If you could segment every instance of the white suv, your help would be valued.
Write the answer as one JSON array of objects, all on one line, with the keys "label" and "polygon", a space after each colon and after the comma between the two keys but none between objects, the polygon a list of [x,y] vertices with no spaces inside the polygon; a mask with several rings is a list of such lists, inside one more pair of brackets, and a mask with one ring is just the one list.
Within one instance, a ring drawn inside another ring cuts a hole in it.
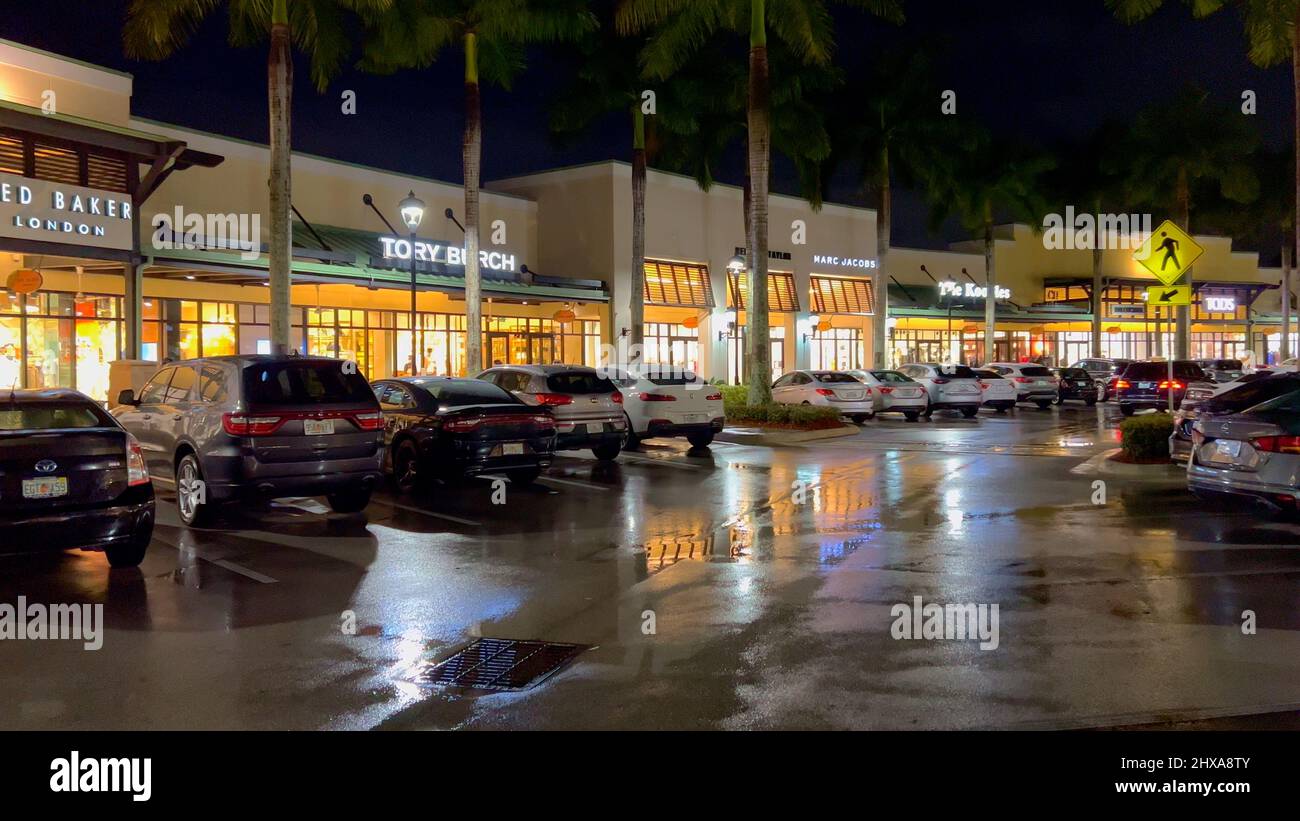
[{"label": "white suv", "polygon": [[898,371],[919,383],[926,389],[927,399],[924,415],[928,418],[932,416],[934,410],[945,409],[959,410],[965,418],[975,418],[983,401],[983,389],[974,371],[968,366],[958,364],[914,363],[901,366]]},{"label": "white suv", "polygon": [[635,449],[641,440],[654,437],[685,437],[693,447],[706,447],[712,442],[714,435],[724,428],[724,406],[722,394],[717,387],[709,384],[690,371],[669,366],[662,367],[652,365],[628,370],[611,370],[608,375],[624,395],[623,407],[629,424],[626,449]]},{"label": "white suv", "polygon": [[986,365],[987,369],[992,370],[1013,382],[1017,389],[1017,402],[1033,402],[1041,409],[1046,409],[1057,401],[1059,396],[1059,386],[1057,377],[1045,366],[1034,363],[1002,363],[997,362]]}]

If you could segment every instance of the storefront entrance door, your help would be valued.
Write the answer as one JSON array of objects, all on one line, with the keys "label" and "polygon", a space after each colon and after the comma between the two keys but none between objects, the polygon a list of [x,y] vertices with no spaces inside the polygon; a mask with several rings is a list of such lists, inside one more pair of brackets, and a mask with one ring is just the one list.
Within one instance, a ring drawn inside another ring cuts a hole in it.
[{"label": "storefront entrance door", "polygon": [[488,361],[484,365],[499,365],[512,364],[509,349],[509,336],[505,334],[488,334]]}]

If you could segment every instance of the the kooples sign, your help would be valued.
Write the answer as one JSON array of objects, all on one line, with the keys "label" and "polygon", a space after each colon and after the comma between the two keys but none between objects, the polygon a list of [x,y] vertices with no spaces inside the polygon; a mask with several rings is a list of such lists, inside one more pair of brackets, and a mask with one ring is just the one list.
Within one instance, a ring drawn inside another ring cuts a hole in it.
[{"label": "the kooples sign", "polygon": [[134,242],[134,208],[129,196],[113,192],[0,173],[0,236],[14,238],[125,250],[131,250]]},{"label": "the kooples sign", "polygon": [[[413,247],[411,240],[383,235],[380,239],[383,259],[388,260],[411,260],[413,252],[415,261],[461,267],[465,264],[466,252],[464,248],[446,243],[416,240]],[[515,255],[496,251],[479,250],[480,266],[490,270],[511,272],[517,271]]]},{"label": "the kooples sign", "polygon": [[[951,281],[939,282],[939,292],[941,297],[948,296],[959,298],[984,299],[987,295],[987,287],[977,285],[973,283],[960,283]],[[1009,289],[999,286],[995,286],[996,299],[1010,299],[1011,293]]]}]

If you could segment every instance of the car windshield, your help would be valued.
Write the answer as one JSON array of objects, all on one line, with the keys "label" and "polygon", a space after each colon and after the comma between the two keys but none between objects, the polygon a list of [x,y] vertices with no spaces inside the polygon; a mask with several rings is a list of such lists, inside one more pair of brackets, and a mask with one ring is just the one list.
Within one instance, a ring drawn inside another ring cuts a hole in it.
[{"label": "car windshield", "polygon": [[819,382],[826,383],[855,383],[859,381],[850,374],[841,372],[830,372],[820,371],[812,373],[813,378]]},{"label": "car windshield", "polygon": [[913,382],[914,380],[896,371],[880,370],[882,371],[871,371],[871,374],[879,381],[885,383],[902,383]]},{"label": "car windshield", "polygon": [[441,405],[456,407],[486,404],[524,404],[513,395],[496,385],[485,381],[468,379],[460,380],[412,380],[413,383],[423,388]]},{"label": "car windshield", "polygon": [[251,406],[330,404],[334,403],[375,404],[375,396],[365,378],[358,373],[343,373],[343,362],[333,361],[304,360],[297,361],[261,363],[250,366],[244,370],[245,397]]},{"label": "car windshield", "polygon": [[110,417],[96,406],[85,403],[64,403],[42,402],[37,404],[0,405],[0,431],[16,431],[116,427]]},{"label": "car windshield", "polygon": [[549,391],[557,393],[574,394],[607,394],[615,392],[615,385],[609,380],[592,371],[568,371],[551,374],[547,377],[547,387]]}]

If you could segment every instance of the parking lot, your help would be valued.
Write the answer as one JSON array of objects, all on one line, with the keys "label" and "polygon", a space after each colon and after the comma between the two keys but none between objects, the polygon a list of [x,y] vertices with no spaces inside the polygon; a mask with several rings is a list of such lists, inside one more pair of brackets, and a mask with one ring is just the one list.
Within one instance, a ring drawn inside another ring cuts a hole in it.
[{"label": "parking lot", "polygon": [[[783,449],[718,443],[690,451],[682,440],[653,440],[610,465],[581,452],[564,453],[537,483],[494,497],[490,478],[435,488],[429,497],[378,492],[364,515],[334,514],[317,499],[280,500],[269,508],[232,510],[207,529],[181,527],[172,496],[162,482],[155,539],[140,569],[110,571],[101,553],[0,556],[0,599],[103,603],[107,628],[102,650],[86,652],[78,642],[0,642],[0,725],[9,728],[829,728],[1082,727],[1185,723],[1300,710],[1300,615],[1293,595],[1300,568],[1300,527],[1267,519],[1248,507],[1210,508],[1175,483],[1106,477],[1105,502],[1098,505],[1096,478],[1070,469],[1115,444],[1119,412],[1110,404],[982,413],[975,420],[940,412],[928,423],[878,417],[852,436]],[[488,693],[419,684],[413,675],[422,663],[441,660],[477,637],[544,640],[589,646],[558,674],[527,691]],[[996,603],[1002,616],[996,650],[971,642],[899,640],[890,635],[893,605],[924,601]],[[1258,631],[1242,632],[1246,610],[1254,611]]]}]

